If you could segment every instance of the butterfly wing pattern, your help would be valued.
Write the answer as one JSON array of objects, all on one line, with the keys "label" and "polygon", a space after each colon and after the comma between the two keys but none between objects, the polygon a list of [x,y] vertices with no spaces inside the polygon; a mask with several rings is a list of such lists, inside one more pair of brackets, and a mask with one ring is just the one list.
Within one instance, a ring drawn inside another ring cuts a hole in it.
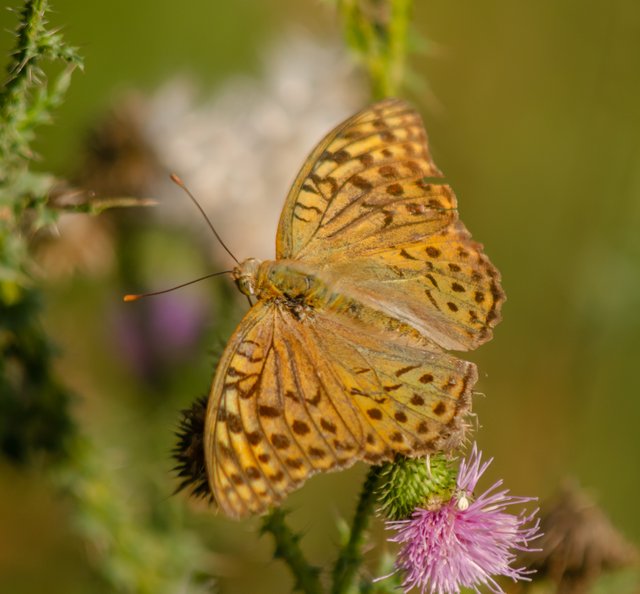
[{"label": "butterfly wing pattern", "polygon": [[434,164],[429,152],[426,134],[419,114],[402,100],[390,99],[378,103],[354,116],[327,136],[312,154],[293,185],[285,204],[278,229],[276,258],[296,258],[317,268],[330,271],[338,284],[415,327],[445,349],[466,350],[473,349],[491,338],[491,330],[500,321],[500,307],[504,299],[499,274],[458,218],[456,198],[450,186],[442,183],[442,174]]},{"label": "butterfly wing pattern", "polygon": [[248,312],[229,341],[217,368],[207,410],[205,445],[208,477],[217,504],[231,518],[263,513],[316,472],[349,467],[359,459],[373,464],[393,459],[397,454],[416,456],[446,450],[459,443],[477,374],[475,366],[446,353],[443,349],[469,350],[489,339],[504,297],[499,284],[499,274],[457,218],[456,198],[429,156],[426,136],[419,115],[402,100],[384,100],[359,113],[331,132],[310,155],[288,195],[281,218],[276,241],[276,259],[297,262],[327,278],[336,292],[347,294],[362,314],[349,314],[321,308],[301,317],[277,300],[259,300]]}]

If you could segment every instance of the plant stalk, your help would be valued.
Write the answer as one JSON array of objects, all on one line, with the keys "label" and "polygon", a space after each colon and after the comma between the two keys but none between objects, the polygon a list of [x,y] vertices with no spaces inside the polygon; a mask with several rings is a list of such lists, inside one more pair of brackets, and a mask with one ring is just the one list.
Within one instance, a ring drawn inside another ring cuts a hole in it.
[{"label": "plant stalk", "polygon": [[353,521],[348,541],[343,545],[333,570],[333,581],[331,594],[345,594],[350,591],[356,574],[362,563],[363,559],[362,548],[365,542],[366,534],[377,498],[375,492],[382,468],[381,466],[371,466],[363,485]]},{"label": "plant stalk", "polygon": [[282,559],[289,568],[295,579],[294,589],[307,594],[322,594],[323,590],[319,578],[319,569],[309,563],[306,559],[299,543],[301,536],[293,532],[286,522],[286,512],[278,508],[270,512],[263,520],[262,531],[271,533],[275,542],[275,548],[274,557]]}]

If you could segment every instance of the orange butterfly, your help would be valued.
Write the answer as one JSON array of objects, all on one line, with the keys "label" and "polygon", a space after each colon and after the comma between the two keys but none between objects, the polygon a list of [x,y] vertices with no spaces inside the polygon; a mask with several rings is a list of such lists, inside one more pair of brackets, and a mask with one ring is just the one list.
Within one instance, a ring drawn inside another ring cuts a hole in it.
[{"label": "orange butterfly", "polygon": [[241,292],[257,299],[230,339],[217,368],[207,409],[204,445],[209,481],[215,500],[228,516],[239,517],[265,512],[315,472],[348,467],[360,459],[375,464],[393,459],[396,454],[419,456],[452,448],[460,442],[477,374],[476,366],[445,353],[443,349],[470,350],[490,339],[504,300],[499,274],[458,218],[455,195],[431,159],[421,117],[404,101],[390,98],[368,107],[331,131],[307,158],[286,200],[277,232],[275,262],[247,259],[232,272]]}]

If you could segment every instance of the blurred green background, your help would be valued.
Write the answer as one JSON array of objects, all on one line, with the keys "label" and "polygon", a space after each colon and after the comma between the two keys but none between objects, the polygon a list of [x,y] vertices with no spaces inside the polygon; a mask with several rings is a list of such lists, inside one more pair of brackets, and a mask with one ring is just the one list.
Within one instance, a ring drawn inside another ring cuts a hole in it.
[{"label": "blurred green background", "polygon": [[[471,2],[417,1],[414,22],[429,51],[412,57],[413,72],[428,83],[410,95],[424,115],[434,157],[458,195],[462,219],[501,271],[508,299],[493,341],[468,356],[479,365],[481,377],[474,406],[480,428],[476,437],[487,455],[495,456],[489,479],[503,477],[513,493],[549,497],[566,476],[579,479],[631,541],[640,541],[640,515],[637,511],[640,403],[637,372],[640,352],[640,6],[635,0],[589,1],[563,0]],[[132,305],[121,304],[122,293],[180,282],[228,265],[210,239],[191,230],[205,224],[175,189],[177,207],[189,223],[172,224],[167,205],[110,214],[71,245],[51,239],[42,242],[42,263],[46,300],[45,324],[61,348],[56,367],[75,393],[74,412],[93,449],[88,463],[91,506],[80,513],[41,472],[20,470],[0,461],[0,593],[110,593],[114,587],[104,574],[127,574],[127,556],[162,560],[172,544],[177,559],[204,554],[203,564],[219,576],[221,590],[228,593],[289,591],[287,571],[271,559],[271,541],[255,536],[255,521],[234,524],[179,496],[170,496],[177,484],[168,471],[179,411],[208,390],[215,355],[244,310],[225,279],[183,290],[168,327],[156,326],[153,300]],[[74,79],[66,102],[40,138],[41,168],[95,186],[113,188],[114,180],[100,181],[100,161],[88,156],[88,134],[131,89],[148,98],[167,81],[186,74],[197,88],[195,104],[203,104],[233,77],[264,77],[264,55],[291,32],[339,45],[339,27],[330,5],[308,0],[215,2],[194,0],[188,3],[56,0],[52,19],[86,58],[86,70]],[[364,468],[357,467],[345,473],[315,478],[291,498],[294,524],[308,533],[305,546],[313,559],[326,560],[337,540],[336,517],[350,517]],[[119,535],[122,564],[94,571],[101,553],[84,534],[99,540],[102,526],[130,527]],[[275,238],[275,223],[271,228],[220,229],[243,258],[243,239],[260,232]],[[152,549],[144,549],[135,536],[138,521],[149,531]],[[74,255],[83,260],[71,274],[48,272],[65,266]],[[14,27],[14,16],[4,10],[0,16],[0,30]],[[285,194],[271,197],[275,222]],[[6,33],[0,39],[3,56],[14,40]],[[290,180],[306,154],[302,150],[292,162]],[[168,337],[177,326],[187,329],[173,343]],[[227,199],[224,207],[237,215],[238,205]],[[237,162],[239,186],[247,164]],[[356,72],[351,83],[367,91]],[[319,96],[332,90],[329,86],[312,89]],[[179,309],[185,306],[193,317],[184,320]],[[171,116],[164,129],[170,142]],[[150,165],[151,178],[163,168]]]}]

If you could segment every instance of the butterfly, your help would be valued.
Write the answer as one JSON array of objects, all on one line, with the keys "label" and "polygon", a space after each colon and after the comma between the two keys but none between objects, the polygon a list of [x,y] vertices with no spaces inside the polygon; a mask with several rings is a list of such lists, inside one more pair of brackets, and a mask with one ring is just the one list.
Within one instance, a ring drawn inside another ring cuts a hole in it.
[{"label": "butterfly", "polygon": [[404,100],[388,99],[371,105],[335,128],[310,153],[287,196],[277,230],[275,261],[244,260],[232,272],[239,291],[256,300],[229,340],[217,367],[206,411],[204,446],[208,479],[214,499],[226,515],[237,518],[264,513],[316,472],[347,468],[359,460],[374,464],[392,460],[399,454],[414,457],[451,449],[461,442],[477,372],[475,365],[450,355],[446,350],[471,350],[490,339],[505,297],[500,285],[500,275],[458,218],[456,197],[431,158],[423,124],[417,112]]}]

